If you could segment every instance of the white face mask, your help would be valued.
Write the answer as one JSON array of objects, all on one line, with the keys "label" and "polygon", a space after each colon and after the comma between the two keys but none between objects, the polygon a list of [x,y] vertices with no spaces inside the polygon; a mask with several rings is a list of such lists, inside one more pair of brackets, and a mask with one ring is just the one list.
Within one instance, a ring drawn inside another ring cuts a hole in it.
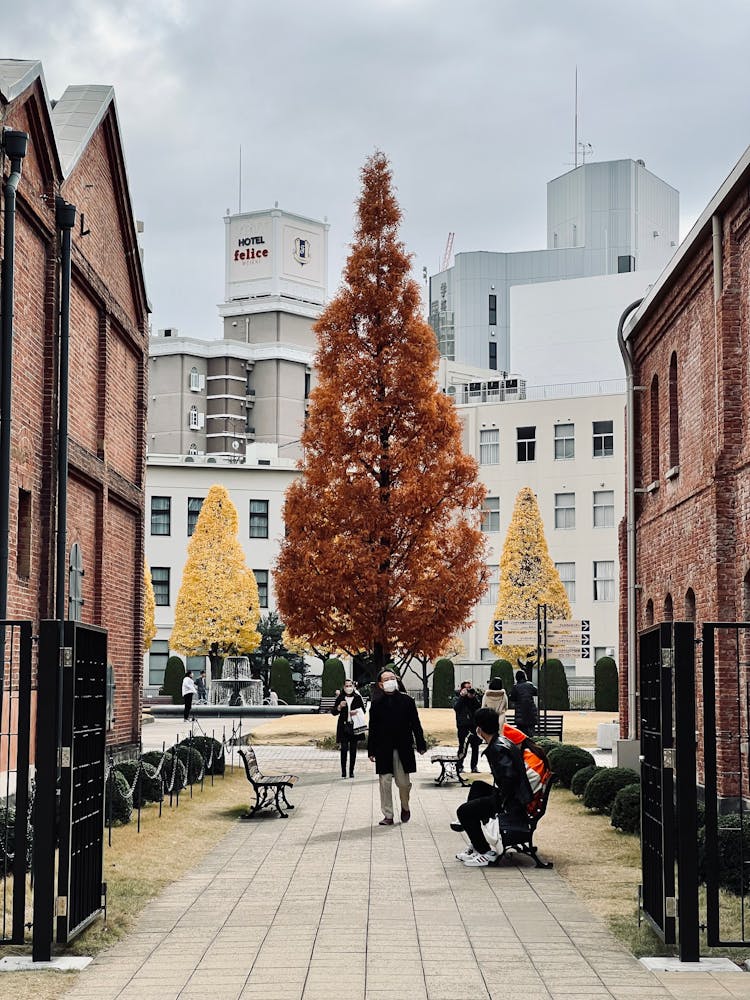
[{"label": "white face mask", "polygon": [[388,679],[383,682],[383,688],[385,692],[390,693],[395,692],[398,688],[398,683],[396,679]]}]

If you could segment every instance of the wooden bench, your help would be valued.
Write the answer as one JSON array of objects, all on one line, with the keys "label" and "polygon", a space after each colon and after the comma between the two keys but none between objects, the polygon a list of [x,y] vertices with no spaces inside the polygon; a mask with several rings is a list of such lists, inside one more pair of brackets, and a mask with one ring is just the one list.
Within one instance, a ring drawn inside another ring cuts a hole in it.
[{"label": "wooden bench", "polygon": [[320,714],[331,713],[337,697],[321,697],[318,712]]},{"label": "wooden bench", "polygon": [[243,761],[247,778],[253,788],[256,799],[255,803],[242,818],[247,819],[251,818],[264,807],[273,805],[281,817],[288,818],[288,814],[283,811],[280,799],[288,809],[294,809],[293,805],[288,802],[285,792],[285,787],[293,787],[299,779],[295,776],[290,774],[276,775],[263,775],[260,771],[254,749],[250,745],[240,748],[238,752]]},{"label": "wooden bench", "polygon": [[[561,742],[563,741],[563,727],[564,715],[557,713],[552,713],[548,712],[546,716],[546,726],[544,714],[542,710],[539,714],[535,729],[535,735],[556,738]],[[506,723],[511,726],[515,725],[515,712],[508,712],[506,715]]]},{"label": "wooden bench", "polygon": [[431,756],[431,763],[440,764],[441,770],[439,776],[434,779],[438,786],[448,779],[457,780],[461,786],[467,787],[469,783],[463,778],[462,771],[469,744],[469,740],[465,740],[463,751],[459,753],[459,747],[454,751],[446,750],[434,752]]},{"label": "wooden bench", "polygon": [[537,868],[548,869],[553,867],[553,862],[544,862],[539,858],[536,847],[533,842],[533,836],[539,822],[545,814],[551,790],[557,778],[556,774],[551,774],[546,783],[542,795],[530,817],[528,829],[516,828],[510,828],[501,830],[502,845],[503,849],[498,858],[493,864],[497,865],[508,851],[522,853],[532,858]]}]

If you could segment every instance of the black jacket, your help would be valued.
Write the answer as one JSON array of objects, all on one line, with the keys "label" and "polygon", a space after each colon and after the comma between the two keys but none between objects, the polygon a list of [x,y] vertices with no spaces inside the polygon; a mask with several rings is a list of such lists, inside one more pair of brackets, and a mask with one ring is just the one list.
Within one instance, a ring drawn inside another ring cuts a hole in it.
[{"label": "black jacket", "polygon": [[456,696],[453,707],[456,717],[457,728],[460,730],[469,729],[473,729],[475,725],[474,718],[476,712],[480,706],[480,702],[476,697],[462,696]]},{"label": "black jacket", "polygon": [[[339,744],[347,735],[347,724],[349,721],[349,712],[345,709],[339,712],[339,704],[347,699],[345,694],[342,690],[334,703],[331,714],[337,715],[336,740]],[[355,692],[352,697],[351,710],[359,708],[364,710],[364,703],[359,693]],[[349,726],[349,736],[355,735]]]},{"label": "black jacket", "polygon": [[509,704],[515,708],[515,726],[523,731],[525,725],[535,725],[537,720],[537,708],[533,699],[538,694],[536,686],[527,680],[526,682],[516,683],[511,690],[509,697]]},{"label": "black jacket", "polygon": [[421,753],[426,751],[426,744],[415,702],[410,696],[397,691],[392,694],[386,694],[371,703],[368,736],[368,756],[374,757],[378,774],[393,773],[393,751],[397,749],[404,770],[408,773],[416,772],[415,747]]},{"label": "black jacket", "polygon": [[493,775],[500,813],[523,814],[527,805],[531,801],[533,794],[527,775],[522,753],[518,746],[502,736],[496,736],[488,745],[484,753]]}]

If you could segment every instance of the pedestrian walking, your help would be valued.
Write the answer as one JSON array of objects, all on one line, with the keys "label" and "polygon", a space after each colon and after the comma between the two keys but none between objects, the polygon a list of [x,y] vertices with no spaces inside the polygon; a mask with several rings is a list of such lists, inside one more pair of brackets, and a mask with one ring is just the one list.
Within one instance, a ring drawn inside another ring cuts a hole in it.
[{"label": "pedestrian walking", "polygon": [[455,699],[453,707],[455,711],[459,749],[459,758],[463,755],[467,740],[471,748],[471,769],[473,774],[478,771],[478,760],[480,740],[475,731],[474,715],[481,706],[476,693],[470,682],[463,682]]},{"label": "pedestrian walking", "polygon": [[534,737],[537,719],[537,708],[534,699],[538,693],[536,686],[528,680],[524,670],[518,670],[515,675],[516,682],[510,692],[509,701],[515,709],[515,726],[529,737]]},{"label": "pedestrian walking", "polygon": [[201,671],[200,675],[195,683],[197,695],[197,700],[198,704],[207,704],[207,690],[205,678],[205,671]]},{"label": "pedestrian walking", "polygon": [[193,698],[196,693],[196,686],[193,680],[191,671],[187,670],[182,682],[182,694],[184,705],[184,712],[183,716],[184,722],[188,720],[191,711]]},{"label": "pedestrian walking", "polygon": [[392,671],[384,669],[377,680],[382,696],[372,701],[369,723],[368,754],[370,760],[375,763],[379,779],[381,806],[383,818],[378,825],[388,826],[394,824],[393,793],[393,781],[398,788],[401,806],[400,818],[403,824],[410,820],[410,774],[416,771],[415,746],[420,755],[426,752],[427,747],[415,702],[410,696],[399,691],[397,675]]},{"label": "pedestrian walking", "polygon": [[488,689],[484,693],[481,706],[483,708],[490,708],[497,712],[500,720],[499,728],[501,733],[503,728],[508,707],[508,696],[500,677],[493,677],[490,681]]},{"label": "pedestrian walking", "polygon": [[355,722],[359,723],[364,722],[364,703],[361,696],[356,690],[352,681],[346,679],[343,689],[336,699],[331,712],[337,716],[336,740],[340,747],[341,759],[341,776],[344,780],[347,776],[347,757],[349,761],[348,777],[353,779],[358,742],[364,739],[364,730],[361,725],[355,727]]}]

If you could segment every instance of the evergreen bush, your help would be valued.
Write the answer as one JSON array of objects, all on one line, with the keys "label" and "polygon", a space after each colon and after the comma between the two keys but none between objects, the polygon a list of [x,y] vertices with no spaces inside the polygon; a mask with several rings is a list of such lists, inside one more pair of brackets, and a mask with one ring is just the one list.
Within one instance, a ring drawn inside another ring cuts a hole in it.
[{"label": "evergreen bush", "polygon": [[[177,757],[175,770],[172,752],[167,751],[161,771],[160,776],[163,781],[164,793],[170,794],[170,786],[174,770],[174,782],[171,788],[171,793],[176,793],[187,786],[187,770],[185,764]],[[142,755],[142,759],[158,769],[164,755],[159,751],[151,751]]]},{"label": "evergreen bush", "polygon": [[280,701],[284,702],[288,705],[292,705],[296,704],[296,693],[294,685],[290,663],[285,657],[277,657],[273,662],[271,666],[270,681],[270,687],[277,695]]},{"label": "evergreen bush", "polygon": [[595,696],[595,711],[617,712],[619,708],[618,674],[615,660],[608,656],[598,658],[594,668]]},{"label": "evergreen bush", "polygon": [[539,690],[539,710],[543,709],[546,701],[546,707],[548,711],[566,711],[570,709],[568,684],[563,663],[558,659],[553,658],[546,660],[539,675],[537,686]]},{"label": "evergreen bush", "polygon": [[[741,858],[750,858],[750,816],[744,815],[740,823],[740,814],[730,813],[718,816],[718,880],[720,887],[736,895],[750,891],[750,866],[745,865],[744,881],[743,885]],[[699,875],[701,881],[705,881],[705,825],[698,830]]]},{"label": "evergreen bush", "polygon": [[[12,806],[0,806],[0,873],[5,869],[5,861],[6,857],[9,872],[15,856],[16,844],[16,812]],[[26,848],[26,871],[31,870],[32,850],[32,839],[33,831],[29,823],[27,825],[27,832],[25,844]]]},{"label": "evergreen bush", "polygon": [[617,792],[628,785],[639,782],[639,777],[636,772],[628,768],[612,767],[614,768],[604,768],[590,779],[584,792],[583,799],[583,804],[586,808],[610,815]]},{"label": "evergreen bush", "polygon": [[578,770],[574,775],[570,784],[570,789],[573,794],[580,798],[584,793],[585,788],[588,782],[598,770],[602,769],[595,765],[591,765]]},{"label": "evergreen bush", "polygon": [[128,785],[133,791],[133,807],[138,808],[140,802],[141,807],[150,802],[160,802],[163,798],[163,786],[161,776],[156,777],[156,769],[154,765],[144,761],[137,785],[134,788],[134,783],[138,764],[137,760],[118,761],[115,765],[115,770],[122,774]]},{"label": "evergreen bush", "polygon": [[595,764],[593,756],[587,751],[573,745],[565,744],[559,744],[548,751],[548,758],[552,769],[558,777],[559,783],[568,789],[574,775],[581,769]]},{"label": "evergreen bush", "polygon": [[502,681],[504,690],[509,693],[514,684],[514,673],[512,665],[507,659],[498,659],[493,662],[490,672],[490,678],[499,677]]},{"label": "evergreen bush", "polygon": [[326,660],[323,667],[322,678],[322,697],[334,697],[337,690],[339,691],[343,688],[345,677],[345,671],[342,661],[335,656]]},{"label": "evergreen bush", "polygon": [[206,774],[222,775],[225,770],[225,754],[221,742],[209,736],[198,735],[182,741],[181,744],[191,745],[197,749],[203,759]]},{"label": "evergreen bush", "polygon": [[627,833],[640,835],[640,783],[633,783],[622,788],[616,793],[611,812],[611,825]]},{"label": "evergreen bush", "polygon": [[171,752],[175,753],[186,769],[187,780],[187,784],[195,784],[200,782],[204,774],[204,761],[202,756],[194,743],[188,742],[175,745],[171,748]]},{"label": "evergreen bush", "polygon": [[133,809],[132,798],[129,791],[129,786],[123,774],[114,768],[106,780],[105,797],[105,822],[109,824],[110,814],[110,808],[113,823],[124,825],[130,822]]},{"label": "evergreen bush", "polygon": [[159,695],[166,695],[171,696],[173,704],[182,704],[182,683],[185,676],[185,669],[183,661],[179,656],[170,656],[166,664],[163,684],[159,691]]},{"label": "evergreen bush", "polygon": [[455,675],[453,662],[447,658],[441,658],[436,662],[433,674],[432,707],[437,708],[448,708],[452,707],[455,694]]}]

